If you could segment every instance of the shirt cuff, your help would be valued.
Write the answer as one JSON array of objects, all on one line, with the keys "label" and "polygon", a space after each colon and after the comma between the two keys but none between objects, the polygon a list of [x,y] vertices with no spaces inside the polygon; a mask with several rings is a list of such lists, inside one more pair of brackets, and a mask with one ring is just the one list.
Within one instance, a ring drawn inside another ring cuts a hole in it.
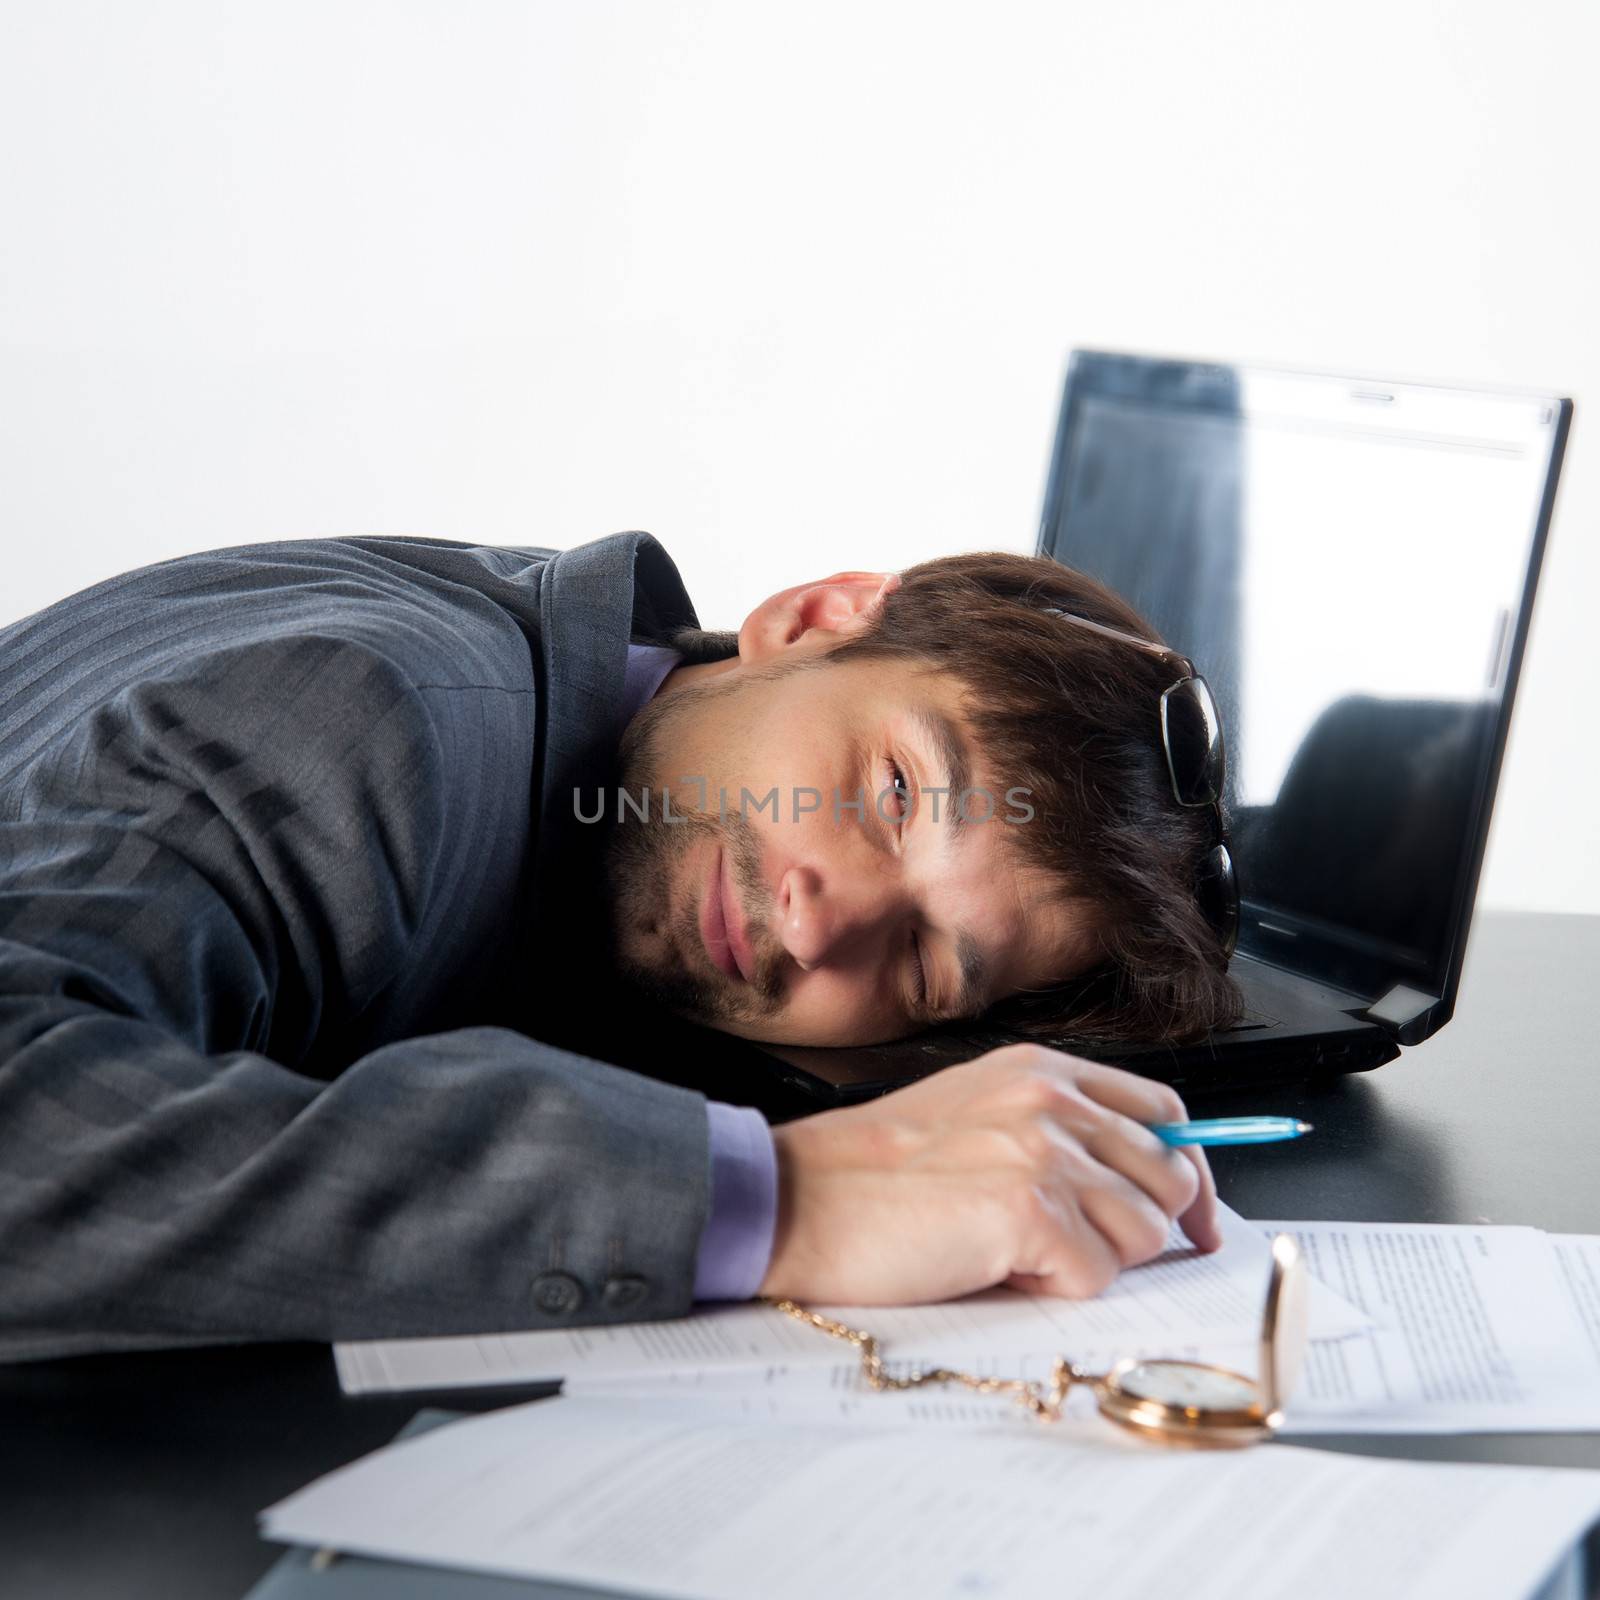
[{"label": "shirt cuff", "polygon": [[693,1296],[697,1300],[742,1300],[754,1297],[765,1275],[773,1247],[777,1209],[777,1159],[770,1128],[760,1112],[712,1101],[707,1103],[711,1172],[711,1201],[699,1248]]}]

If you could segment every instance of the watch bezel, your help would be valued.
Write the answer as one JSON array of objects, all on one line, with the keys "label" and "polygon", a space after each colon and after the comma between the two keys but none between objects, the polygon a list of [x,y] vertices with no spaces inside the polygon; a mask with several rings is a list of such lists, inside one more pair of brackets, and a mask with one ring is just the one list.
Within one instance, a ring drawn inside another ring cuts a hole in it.
[{"label": "watch bezel", "polygon": [[[1170,1443],[1198,1445],[1247,1444],[1272,1434],[1282,1417],[1267,1407],[1261,1383],[1233,1369],[1216,1364],[1173,1358],[1138,1357],[1122,1360],[1095,1385],[1100,1412],[1110,1420],[1141,1435]],[[1177,1404],[1138,1394],[1123,1387],[1123,1380],[1135,1368],[1152,1366],[1179,1367],[1220,1375],[1254,1393],[1258,1399],[1246,1407],[1215,1408]]]}]

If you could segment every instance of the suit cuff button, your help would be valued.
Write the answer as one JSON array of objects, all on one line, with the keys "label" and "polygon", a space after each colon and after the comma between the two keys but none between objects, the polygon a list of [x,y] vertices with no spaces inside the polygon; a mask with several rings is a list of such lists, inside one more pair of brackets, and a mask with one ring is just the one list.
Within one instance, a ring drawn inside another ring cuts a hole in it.
[{"label": "suit cuff button", "polygon": [[532,1282],[532,1296],[535,1306],[541,1311],[551,1316],[570,1315],[583,1304],[584,1289],[577,1279],[564,1272],[546,1272],[537,1276]]},{"label": "suit cuff button", "polygon": [[648,1297],[649,1285],[645,1278],[630,1275],[610,1278],[605,1284],[602,1293],[603,1304],[610,1310],[624,1310],[638,1306]]}]

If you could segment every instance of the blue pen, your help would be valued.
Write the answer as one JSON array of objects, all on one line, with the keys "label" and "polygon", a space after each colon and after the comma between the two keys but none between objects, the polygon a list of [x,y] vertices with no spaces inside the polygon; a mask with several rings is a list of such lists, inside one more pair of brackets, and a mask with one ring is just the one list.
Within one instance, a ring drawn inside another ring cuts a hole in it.
[{"label": "blue pen", "polygon": [[1257,1116],[1152,1124],[1150,1130],[1168,1145],[1195,1145],[1214,1146],[1273,1142],[1296,1138],[1312,1131],[1312,1124],[1293,1118],[1270,1116]]}]

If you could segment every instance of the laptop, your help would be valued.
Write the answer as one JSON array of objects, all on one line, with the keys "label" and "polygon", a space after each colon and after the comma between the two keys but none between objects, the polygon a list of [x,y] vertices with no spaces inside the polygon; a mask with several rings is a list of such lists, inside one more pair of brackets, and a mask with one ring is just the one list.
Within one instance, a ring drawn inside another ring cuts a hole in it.
[{"label": "laptop", "polygon": [[[1568,399],[1084,351],[1069,359],[1037,549],[1116,588],[1208,679],[1223,721],[1228,763],[1225,805],[1243,905],[1232,967],[1247,1005],[1239,1024],[1186,1047],[1125,1045],[1097,1057],[1198,1092],[1373,1069],[1435,1033],[1452,1015],[1534,596],[1573,405]],[[970,1024],[886,1045],[841,1050],[762,1045],[789,1091],[818,1108],[869,1098],[1014,1039]]]}]

